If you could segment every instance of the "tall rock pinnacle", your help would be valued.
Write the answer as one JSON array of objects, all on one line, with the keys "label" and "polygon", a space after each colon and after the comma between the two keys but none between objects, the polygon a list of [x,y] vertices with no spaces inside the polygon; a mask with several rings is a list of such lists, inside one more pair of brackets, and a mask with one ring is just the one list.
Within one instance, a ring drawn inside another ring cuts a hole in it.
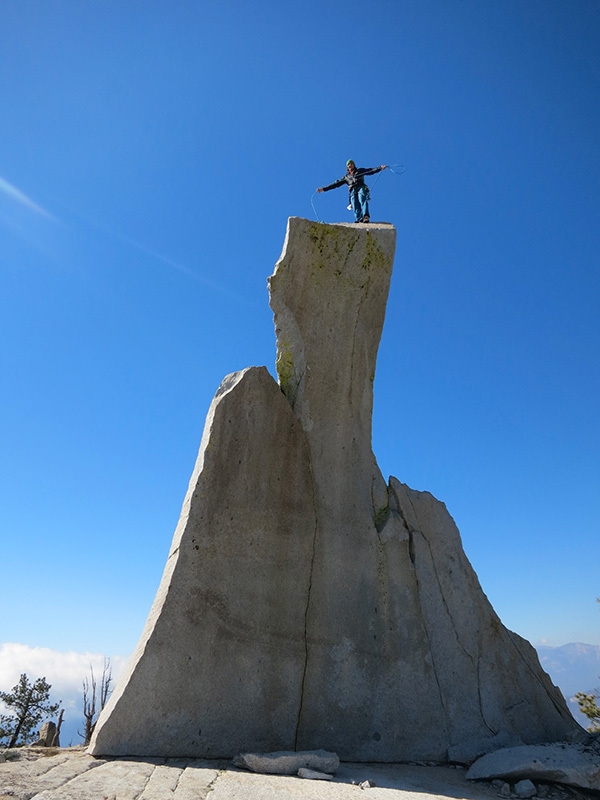
[{"label": "tall rock pinnacle", "polygon": [[362,761],[451,760],[462,749],[494,749],[494,743],[558,741],[578,729],[558,691],[541,668],[533,647],[504,627],[492,609],[463,550],[458,530],[444,506],[428,493],[413,491],[392,477],[386,485],[371,450],[371,426],[374,375],[393,263],[396,230],[390,225],[324,225],[290,217],[283,253],[268,284],[276,328],[278,385],[262,366],[226,376],[209,409],[201,446],[159,590],[136,651],[97,724],[89,751],[95,755],[229,757],[238,752],[321,748],[337,751],[342,759]]}]

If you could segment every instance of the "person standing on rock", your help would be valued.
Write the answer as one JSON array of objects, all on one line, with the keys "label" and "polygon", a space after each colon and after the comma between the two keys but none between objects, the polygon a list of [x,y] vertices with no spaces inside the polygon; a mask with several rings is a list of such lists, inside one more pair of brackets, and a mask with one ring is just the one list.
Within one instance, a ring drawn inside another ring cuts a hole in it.
[{"label": "person standing on rock", "polygon": [[341,186],[344,184],[348,185],[350,205],[354,213],[356,223],[366,223],[370,222],[369,203],[370,197],[369,189],[364,180],[364,175],[372,175],[386,169],[387,165],[371,168],[357,168],[353,159],[346,162],[346,173],[343,177],[331,184],[317,189],[318,194]]}]

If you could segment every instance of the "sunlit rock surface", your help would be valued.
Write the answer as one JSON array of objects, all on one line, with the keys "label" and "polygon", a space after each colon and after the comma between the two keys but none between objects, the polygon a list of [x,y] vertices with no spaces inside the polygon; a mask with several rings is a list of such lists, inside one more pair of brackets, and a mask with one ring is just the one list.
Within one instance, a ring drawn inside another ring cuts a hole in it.
[{"label": "sunlit rock surface", "polygon": [[413,491],[392,477],[386,485],[370,448],[373,382],[393,263],[396,230],[390,225],[325,225],[291,217],[282,255],[268,283],[277,339],[277,384],[264,368],[250,368],[225,378],[209,410],[200,451],[157,597],[132,661],[99,720],[90,749],[91,754],[202,757],[230,757],[239,752],[325,749],[354,761],[448,760],[448,749],[474,748],[501,735],[527,744],[561,739],[579,728],[527,642],[504,628],[488,602],[463,551],[458,530],[444,505],[427,493]]}]

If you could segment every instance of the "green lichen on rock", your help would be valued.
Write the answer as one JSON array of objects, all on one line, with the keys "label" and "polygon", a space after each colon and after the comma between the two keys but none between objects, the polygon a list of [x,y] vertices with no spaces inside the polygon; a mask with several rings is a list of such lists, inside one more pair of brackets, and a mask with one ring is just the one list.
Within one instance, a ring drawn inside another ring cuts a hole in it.
[{"label": "green lichen on rock", "polygon": [[354,232],[339,226],[314,223],[311,226],[309,235],[313,245],[313,252],[317,260],[316,266],[321,269],[327,266],[328,262],[334,265],[337,256],[343,251],[347,251],[347,242],[345,242]]},{"label": "green lichen on rock", "polygon": [[387,521],[390,513],[389,505],[387,505],[375,511],[374,520],[375,525],[378,532],[381,532]]},{"label": "green lichen on rock", "polygon": [[334,278],[346,285],[350,286],[354,285],[356,279],[351,279],[345,269],[347,259],[361,239],[362,233],[359,229],[341,225],[332,225],[313,223],[310,230],[311,250],[311,277],[318,283],[323,279]]},{"label": "green lichen on rock", "polygon": [[367,234],[366,247],[366,257],[364,266],[367,267],[372,266],[380,269],[389,270],[389,261],[377,243],[374,236],[368,230]]},{"label": "green lichen on rock", "polygon": [[362,261],[363,276],[368,280],[371,273],[381,270],[385,272],[390,271],[391,264],[389,259],[377,243],[377,237],[370,231],[366,231],[362,228],[343,225],[330,225],[319,223],[311,223],[309,235],[312,246],[312,264],[311,277],[318,279],[326,274],[331,274],[332,270],[335,277],[352,284],[362,280],[358,275],[351,279],[345,273],[344,264],[356,246],[363,248],[364,255]]},{"label": "green lichen on rock", "polygon": [[339,239],[341,231],[340,227],[332,225],[327,225],[319,223],[312,223],[309,232],[309,236],[321,254],[326,247],[332,249],[336,253],[339,249]]},{"label": "green lichen on rock", "polygon": [[292,406],[294,405],[298,382],[294,367],[294,362],[292,353],[292,349],[289,342],[280,342],[275,364],[280,386]]}]

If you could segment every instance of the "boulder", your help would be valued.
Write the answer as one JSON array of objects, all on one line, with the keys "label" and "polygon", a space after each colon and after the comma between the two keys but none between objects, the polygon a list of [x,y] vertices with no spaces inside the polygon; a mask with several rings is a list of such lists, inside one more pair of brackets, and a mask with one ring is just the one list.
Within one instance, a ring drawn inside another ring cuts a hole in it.
[{"label": "boulder", "polygon": [[38,740],[35,741],[32,746],[37,747],[46,747],[59,746],[57,728],[56,724],[51,721],[47,721],[40,728]]},{"label": "boulder", "polygon": [[551,781],[574,786],[589,790],[600,791],[600,748],[597,743],[592,742],[588,745],[560,742],[550,744],[522,746],[503,749],[483,756],[476,761],[467,772],[466,777],[471,780],[499,778],[509,781],[529,780],[534,781]]},{"label": "boulder", "polygon": [[337,754],[320,750],[302,752],[294,751],[285,751],[269,753],[244,753],[237,756],[232,760],[235,766],[244,768],[257,773],[287,775],[297,775],[300,769],[316,770],[321,774],[335,772],[339,767],[340,762]]},{"label": "boulder", "polygon": [[537,795],[537,789],[535,785],[532,781],[528,779],[523,780],[519,781],[515,784],[515,792],[518,798],[522,800],[526,800]]},{"label": "boulder", "polygon": [[298,771],[298,777],[305,779],[317,780],[332,781],[334,776],[330,774],[325,773],[318,771],[305,768],[300,768]]},{"label": "boulder", "polygon": [[532,645],[506,629],[492,609],[464,552],[458,530],[444,505],[427,492],[417,492],[394,478],[384,481],[371,448],[371,425],[376,357],[383,326],[395,246],[395,229],[390,224],[326,225],[290,218],[283,252],[268,283],[277,343],[277,384],[263,366],[227,375],[210,406],[198,457],[159,589],[136,652],[97,723],[90,747],[91,754],[207,758],[232,757],[236,752],[328,749],[345,760],[447,762],[450,753],[472,752],[499,736],[528,744],[558,740],[578,730],[562,696],[543,671]]},{"label": "boulder", "polygon": [[511,797],[511,789],[510,784],[504,781],[497,779],[491,781],[492,786],[497,792],[499,796],[504,797]]}]

